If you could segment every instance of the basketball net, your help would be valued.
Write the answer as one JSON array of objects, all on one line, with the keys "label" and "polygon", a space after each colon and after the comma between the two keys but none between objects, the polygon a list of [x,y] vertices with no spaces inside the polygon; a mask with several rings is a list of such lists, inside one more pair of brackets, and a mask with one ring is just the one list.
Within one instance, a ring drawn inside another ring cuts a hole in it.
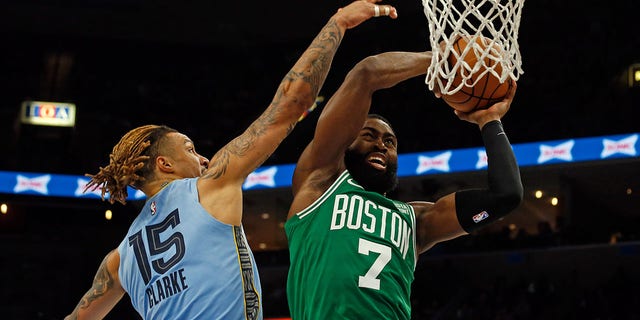
[{"label": "basketball net", "polygon": [[[463,86],[472,87],[487,73],[492,73],[502,84],[509,76],[516,81],[523,72],[521,65],[521,58],[518,45],[518,32],[524,0],[422,0],[424,11],[428,21],[430,35],[429,39],[432,50],[432,58],[427,74],[425,82],[432,91],[437,84],[442,94],[452,94],[460,90]],[[466,49],[459,53],[453,50],[453,45],[459,36],[469,38]],[[478,62],[470,66],[465,60],[466,54],[475,54]],[[449,65],[447,57],[452,53],[457,57],[455,65]],[[457,75],[463,80],[454,86],[451,80]],[[484,43],[482,47],[478,42]]]}]

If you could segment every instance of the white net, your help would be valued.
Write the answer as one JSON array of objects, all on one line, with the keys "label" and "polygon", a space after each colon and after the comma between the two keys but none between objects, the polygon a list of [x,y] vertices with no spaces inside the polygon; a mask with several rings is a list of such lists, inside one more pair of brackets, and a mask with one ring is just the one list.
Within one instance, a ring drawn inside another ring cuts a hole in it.
[{"label": "white net", "polygon": [[[463,86],[472,87],[487,73],[492,73],[502,84],[509,76],[516,81],[523,72],[518,43],[518,32],[524,0],[422,0],[429,27],[429,39],[433,54],[432,60],[425,81],[431,91],[437,84],[442,94],[452,94],[460,90]],[[469,44],[460,52],[454,51],[454,44],[460,37],[464,37]],[[470,64],[464,58],[470,54],[475,54],[476,63]],[[451,81],[457,74],[463,81]],[[450,54],[454,55],[453,59],[448,59]]]}]

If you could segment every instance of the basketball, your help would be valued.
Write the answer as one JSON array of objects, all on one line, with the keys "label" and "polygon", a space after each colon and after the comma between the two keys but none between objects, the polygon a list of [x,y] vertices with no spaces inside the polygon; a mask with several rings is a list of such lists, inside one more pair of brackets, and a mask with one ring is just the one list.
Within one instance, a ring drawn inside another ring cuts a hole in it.
[{"label": "basketball", "polygon": [[[443,100],[450,106],[455,109],[464,112],[471,112],[478,109],[484,109],[489,107],[493,104],[502,100],[509,92],[512,86],[510,79],[506,79],[502,84],[497,77],[486,69],[491,67],[496,73],[501,74],[502,70],[502,65],[488,56],[483,58],[481,50],[485,50],[489,40],[478,37],[475,42],[479,46],[478,51],[471,47],[464,57],[462,55],[468,43],[468,37],[458,37],[452,46],[452,51],[447,58],[450,68],[454,68],[459,62],[459,56],[465,61],[459,65],[452,81],[451,88],[455,88],[464,83],[460,90],[454,93],[442,96]],[[494,49],[491,54],[492,56],[496,52],[500,54],[500,48],[494,44]]]}]

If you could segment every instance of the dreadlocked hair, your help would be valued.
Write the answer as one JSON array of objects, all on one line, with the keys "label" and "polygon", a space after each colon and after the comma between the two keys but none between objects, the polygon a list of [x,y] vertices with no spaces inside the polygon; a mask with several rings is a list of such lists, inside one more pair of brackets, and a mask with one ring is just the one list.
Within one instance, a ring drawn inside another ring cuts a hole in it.
[{"label": "dreadlocked hair", "polygon": [[105,200],[105,194],[110,193],[109,202],[112,204],[117,201],[125,205],[128,194],[127,189],[128,185],[140,190],[145,181],[152,178],[154,165],[154,161],[147,161],[150,159],[155,159],[159,153],[159,142],[169,133],[178,131],[163,125],[146,125],[133,129],[125,134],[113,148],[109,157],[110,161],[108,166],[99,168],[99,172],[95,175],[85,174],[92,179],[85,185],[85,191],[89,189],[94,190],[101,187],[101,199]]}]

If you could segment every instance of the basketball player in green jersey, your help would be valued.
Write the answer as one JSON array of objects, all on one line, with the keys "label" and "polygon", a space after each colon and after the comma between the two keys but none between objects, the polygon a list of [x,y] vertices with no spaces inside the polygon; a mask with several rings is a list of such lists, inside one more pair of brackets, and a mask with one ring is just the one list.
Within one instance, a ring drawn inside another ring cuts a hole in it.
[{"label": "basketball player in green jersey", "polygon": [[319,118],[313,139],[302,153],[294,173],[292,186],[294,197],[285,227],[289,243],[291,261],[286,292],[293,320],[316,319],[411,319],[410,289],[418,256],[439,242],[462,236],[507,214],[521,203],[523,191],[518,166],[500,120],[509,108],[515,93],[515,86],[504,100],[487,109],[466,113],[455,112],[459,118],[479,125],[488,157],[488,189],[461,190],[438,199],[435,203],[420,201],[405,203],[384,197],[397,185],[397,139],[391,126],[382,116],[368,115],[373,92],[391,87],[402,81],[426,73],[432,53],[387,52],[364,59],[349,72],[340,88],[328,102]]}]

